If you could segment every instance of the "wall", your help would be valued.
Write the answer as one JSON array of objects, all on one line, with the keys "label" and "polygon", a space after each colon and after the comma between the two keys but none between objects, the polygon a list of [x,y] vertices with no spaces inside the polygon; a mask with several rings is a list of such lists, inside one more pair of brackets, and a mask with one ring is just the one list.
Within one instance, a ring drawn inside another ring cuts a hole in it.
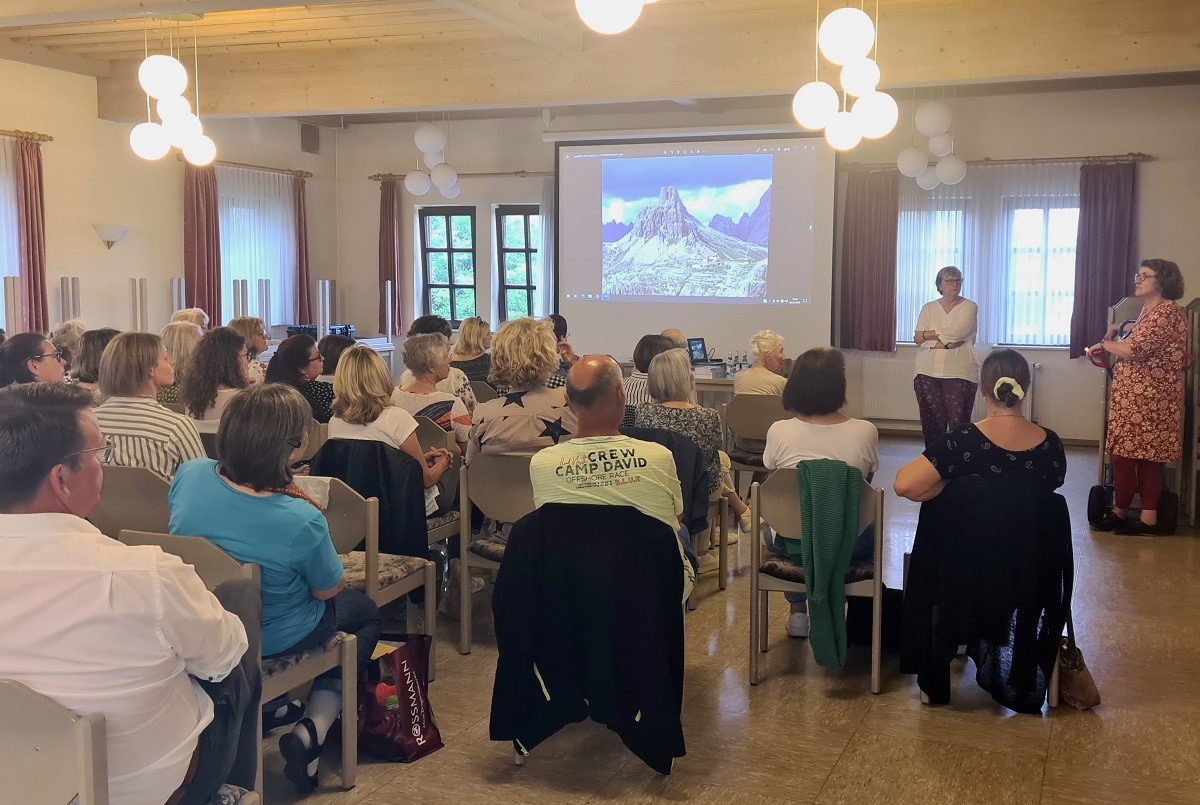
[{"label": "wall", "polygon": [[[45,192],[47,271],[51,322],[60,321],[59,277],[80,276],[82,318],[91,326],[130,327],[129,277],[148,279],[148,325],[157,331],[170,315],[170,278],[182,276],[182,201],[183,165],[172,155],[157,162],[145,162],[131,152],[127,139],[130,126],[96,119],[96,79],[0,60],[0,128],[39,131],[56,138],[42,146]],[[310,252],[314,278],[336,272],[334,161],[331,133],[326,132],[322,156],[301,154],[295,122],[284,120],[205,120],[206,129],[218,144],[220,158],[248,163],[313,171],[308,185]],[[125,238],[108,251],[91,228],[93,224],[121,224],[130,228]]]}]

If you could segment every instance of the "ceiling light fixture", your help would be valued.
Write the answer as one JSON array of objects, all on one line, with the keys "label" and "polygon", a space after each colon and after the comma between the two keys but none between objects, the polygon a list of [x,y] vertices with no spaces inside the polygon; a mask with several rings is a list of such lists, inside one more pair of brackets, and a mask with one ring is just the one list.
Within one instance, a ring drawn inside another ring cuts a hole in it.
[{"label": "ceiling light fixture", "polygon": [[[144,23],[144,59],[138,70],[139,84],[146,93],[147,121],[134,127],[129,136],[130,147],[138,157],[148,160],[159,160],[174,147],[180,149],[189,163],[198,166],[210,165],[216,157],[216,144],[204,132],[199,116],[200,104],[199,91],[198,42],[195,22],[201,19],[200,15],[183,15],[173,18],[177,28],[180,21],[191,21],[193,26],[194,107],[183,94],[188,87],[189,79],[186,69],[178,57],[173,30],[168,46],[168,54],[149,54],[147,27]],[[151,115],[151,97],[158,102],[153,106],[161,122],[155,123]]]},{"label": "ceiling light fixture", "polygon": [[645,0],[575,0],[576,9],[581,19],[591,30],[604,35],[613,35],[622,33],[632,27],[637,21],[645,4]]}]

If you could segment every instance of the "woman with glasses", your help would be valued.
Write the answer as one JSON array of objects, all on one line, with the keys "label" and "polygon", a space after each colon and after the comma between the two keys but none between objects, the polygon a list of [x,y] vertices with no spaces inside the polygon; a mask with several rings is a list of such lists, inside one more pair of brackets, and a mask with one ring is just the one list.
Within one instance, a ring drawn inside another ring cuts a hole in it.
[{"label": "woman with glasses", "polygon": [[954,426],[970,422],[976,388],[979,381],[979,368],[975,353],[975,342],[978,308],[975,302],[961,296],[963,274],[956,266],[947,266],[939,270],[935,278],[935,286],[942,297],[924,305],[920,311],[914,335],[917,351],[914,384],[926,447],[930,446]]},{"label": "woman with glasses", "polygon": [[294,335],[282,341],[267,366],[266,383],[284,383],[297,389],[308,401],[312,409],[313,417],[317,422],[328,423],[332,415],[331,407],[334,397],[332,384],[316,379],[324,372],[324,361],[313,338],[307,335]]},{"label": "woman with glasses", "polygon": [[[1183,404],[1183,371],[1187,345],[1188,326],[1185,314],[1174,301],[1183,296],[1184,284],[1178,265],[1166,259],[1144,259],[1134,277],[1134,294],[1144,305],[1129,335],[1121,341],[1116,339],[1119,324],[1111,325],[1102,341],[1088,349],[1092,355],[1106,355],[1113,372],[1110,396],[1106,450],[1111,454],[1115,497],[1113,509],[1094,529],[1128,535],[1168,533],[1158,524],[1158,505],[1163,485],[1161,463],[1179,460],[1182,452],[1181,427]],[[1135,492],[1141,495],[1140,519],[1127,519]]]},{"label": "woman with glasses", "polygon": [[62,383],[65,379],[65,366],[61,354],[51,342],[41,333],[21,333],[7,338],[0,346],[0,387],[16,384],[43,382]]},{"label": "woman with glasses", "polygon": [[248,359],[248,379],[251,385],[263,382],[265,375],[265,367],[258,359],[259,355],[266,350],[268,345],[263,320],[256,317],[243,317],[234,317],[227,326],[242,335],[245,340]]},{"label": "woman with glasses", "polygon": [[218,327],[204,334],[197,344],[186,372],[183,377],[180,396],[188,416],[205,423],[205,433],[214,433],[226,406],[237,392],[249,385],[247,374],[248,356],[244,338],[232,329],[225,327]]}]

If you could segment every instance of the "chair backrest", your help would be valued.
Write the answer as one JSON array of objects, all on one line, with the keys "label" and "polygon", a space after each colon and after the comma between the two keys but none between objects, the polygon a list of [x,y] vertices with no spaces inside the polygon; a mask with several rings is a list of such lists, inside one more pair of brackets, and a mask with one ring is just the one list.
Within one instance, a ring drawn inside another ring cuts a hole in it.
[{"label": "chair backrest", "polygon": [[200,430],[199,434],[203,448],[204,447],[207,457],[214,460],[218,459],[217,446],[217,435],[215,431],[211,432]]},{"label": "chair backrest", "polygon": [[179,557],[186,563],[193,566],[197,574],[208,589],[212,590],[224,582],[239,578],[257,578],[257,565],[242,565],[207,539],[199,537],[182,536],[126,530],[119,533],[119,541],[127,545],[157,545],[165,552]]},{"label": "chair backrest", "polygon": [[162,403],[164,407],[173,412],[181,414],[186,414],[186,410],[185,405],[181,402],[168,402],[166,403]]},{"label": "chair backrest", "polygon": [[453,434],[447,431],[430,418],[423,416],[415,417],[418,426],[416,433],[419,442],[423,450],[428,450],[436,448],[456,450]]},{"label": "chair backrest", "polygon": [[783,407],[781,395],[735,394],[731,401],[722,407],[722,419],[729,432],[738,438],[764,441],[771,425],[790,416]]},{"label": "chair backrest", "polygon": [[319,423],[315,420],[311,420],[307,432],[308,439],[305,453],[301,460],[310,462],[328,438],[328,424]]},{"label": "chair backrest", "polygon": [[98,713],[77,717],[71,711],[16,681],[4,679],[0,683],[0,776],[3,781],[4,801],[15,803],[68,803],[78,795],[79,805],[106,805],[109,801],[106,737],[103,715]]},{"label": "chair backrest", "polygon": [[103,486],[100,501],[87,519],[104,534],[115,539],[123,529],[154,532],[164,532],[168,531],[169,513],[167,498],[170,484],[146,468],[105,465],[103,469]]},{"label": "chair backrest", "polygon": [[344,554],[354,550],[362,543],[378,545],[379,515],[379,501],[376,497],[364,498],[338,478],[330,478],[328,506],[324,513],[328,522],[331,539],[338,553]]},{"label": "chair backrest", "polygon": [[[801,507],[799,489],[799,470],[794,468],[776,470],[759,488],[760,517],[775,530],[780,537],[800,540],[804,531],[801,515]],[[880,491],[873,488],[864,480],[861,487],[859,511],[859,534],[876,520],[876,512],[882,496]]]},{"label": "chair backrest", "polygon": [[485,402],[489,400],[495,399],[499,396],[497,391],[489,384],[483,381],[470,381],[471,388],[476,398],[477,402]]},{"label": "chair backrest", "polygon": [[530,472],[530,457],[480,454],[473,458],[469,467],[464,467],[461,472],[460,491],[468,490],[470,501],[487,516],[500,522],[514,523],[530,512],[535,510]]}]

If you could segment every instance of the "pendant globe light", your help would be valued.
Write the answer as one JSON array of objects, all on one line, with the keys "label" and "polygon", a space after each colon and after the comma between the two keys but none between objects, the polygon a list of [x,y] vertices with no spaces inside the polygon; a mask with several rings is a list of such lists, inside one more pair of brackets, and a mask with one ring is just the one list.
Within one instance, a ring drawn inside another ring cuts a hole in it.
[{"label": "pendant globe light", "polygon": [[171,147],[170,141],[160,125],[152,122],[144,122],[134,127],[130,132],[129,141],[132,151],[140,158],[151,161],[160,159],[168,153]]},{"label": "pendant globe light", "polygon": [[896,101],[887,93],[875,91],[861,97],[854,103],[851,112],[857,123],[863,137],[874,139],[884,137],[894,129],[898,121],[899,111]]},{"label": "pendant globe light", "polygon": [[624,32],[634,25],[640,16],[645,0],[575,0],[576,9],[581,19],[591,30],[604,35],[614,35]]},{"label": "pendant globe light", "polygon": [[806,128],[817,130],[825,128],[838,111],[839,103],[836,90],[830,85],[822,81],[812,81],[800,88],[794,96],[792,107],[793,114],[798,123]]},{"label": "pendant globe light", "polygon": [[157,99],[168,98],[181,95],[187,87],[188,77],[183,64],[171,55],[155,54],[146,57],[139,67],[138,74],[139,84],[148,95]]},{"label": "pendant globe light", "polygon": [[841,111],[835,114],[825,130],[825,138],[829,145],[839,151],[849,150],[855,147],[861,142],[862,134],[851,112]]},{"label": "pendant globe light", "polygon": [[818,41],[821,53],[831,62],[840,65],[845,65],[857,58],[866,57],[870,52],[875,40],[875,28],[869,16],[862,10],[849,7],[835,10],[828,15],[821,24],[818,31]]}]

